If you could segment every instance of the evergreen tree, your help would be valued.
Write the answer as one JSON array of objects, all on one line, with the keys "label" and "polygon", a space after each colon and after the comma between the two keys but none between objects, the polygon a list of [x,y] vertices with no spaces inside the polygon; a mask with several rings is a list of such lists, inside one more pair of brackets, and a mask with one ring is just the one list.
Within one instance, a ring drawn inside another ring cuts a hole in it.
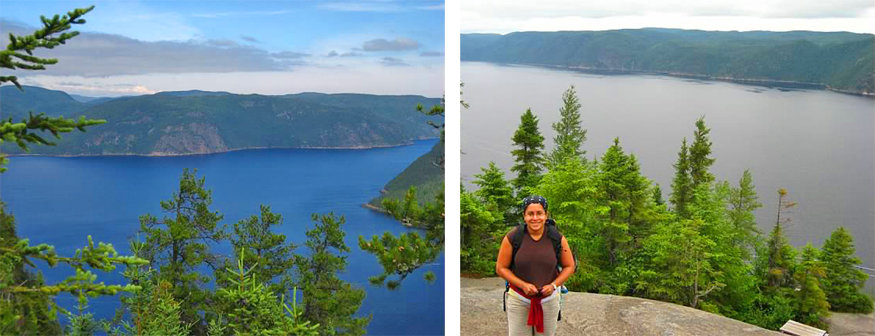
[{"label": "evergreen tree", "polygon": [[687,210],[687,205],[691,200],[693,192],[693,184],[690,178],[690,163],[689,152],[686,138],[684,138],[682,144],[681,150],[678,154],[678,159],[674,166],[676,171],[672,184],[672,192],[670,196],[670,202],[672,203],[674,211],[680,218],[689,218],[689,213]]},{"label": "evergreen tree", "polygon": [[26,271],[23,259],[6,253],[14,248],[19,241],[16,231],[14,215],[6,212],[4,203],[0,202],[0,253],[0,294],[4,294],[0,298],[0,335],[12,334],[21,335],[52,335],[61,333],[61,327],[57,318],[57,314],[50,308],[53,304],[49,295],[38,291],[25,295],[8,294],[3,292],[6,286],[15,284],[32,288],[38,288],[45,285],[41,274],[36,274]]},{"label": "evergreen tree", "polygon": [[767,241],[767,255],[768,265],[766,277],[766,281],[768,288],[775,290],[780,287],[789,287],[792,283],[791,275],[790,271],[794,268],[796,252],[794,248],[789,244],[782,227],[781,223],[776,223]]},{"label": "evergreen tree", "polygon": [[[129,267],[122,274],[130,282],[140,286],[142,290],[119,297],[122,303],[121,314],[117,313],[117,317],[123,315],[126,310],[132,321],[120,321],[122,331],[117,327],[108,334],[152,335],[184,335],[189,334],[192,324],[187,324],[182,321],[182,308],[180,302],[173,297],[173,291],[169,282],[157,279],[154,275],[155,270],[146,264],[138,267]],[[135,256],[141,256],[145,243],[137,241],[130,241],[130,249]]]},{"label": "evergreen tree", "polygon": [[491,212],[486,205],[480,203],[472,193],[462,192],[460,198],[460,268],[462,272],[484,275],[493,275],[495,268],[495,253],[504,234],[500,231],[504,212]]},{"label": "evergreen tree", "polygon": [[696,122],[696,129],[693,142],[689,149],[689,173],[692,184],[692,190],[701,185],[707,184],[714,181],[714,177],[709,171],[710,166],[714,163],[715,159],[710,157],[711,151],[711,142],[708,136],[710,129],[705,126],[704,121],[704,117],[700,117]]},{"label": "evergreen tree", "polygon": [[662,192],[660,187],[659,184],[655,183],[653,185],[653,189],[652,193],[653,197],[653,203],[658,206],[661,206],[665,204],[665,200],[663,198]]},{"label": "evergreen tree", "polygon": [[519,126],[512,137],[513,145],[518,148],[511,151],[516,161],[511,171],[517,173],[517,177],[511,182],[517,191],[517,195],[528,195],[537,186],[541,176],[543,159],[542,151],[544,147],[543,141],[544,139],[538,128],[538,119],[531,111],[531,109],[527,109],[525,113],[521,116],[521,121]]},{"label": "evergreen tree", "polygon": [[209,208],[212,202],[211,191],[204,188],[205,178],[198,179],[195,172],[185,169],[179,183],[179,189],[169,200],[160,202],[162,209],[167,215],[160,220],[154,216],[147,214],[140,217],[140,230],[145,236],[142,254],[158,271],[156,275],[158,280],[167,281],[172,286],[174,299],[182,305],[182,319],[185,324],[193,324],[194,333],[204,333],[206,326],[200,318],[200,311],[208,310],[207,301],[212,292],[205,286],[211,280],[196,269],[205,264],[217,269],[220,265],[218,257],[210,253],[210,242],[217,243],[225,238],[224,228],[217,225],[223,216]]},{"label": "evergreen tree", "polygon": [[619,139],[615,138],[614,143],[605,153],[600,161],[598,185],[599,193],[599,204],[607,207],[607,211],[604,215],[600,234],[605,240],[605,249],[608,253],[608,261],[610,266],[616,265],[622,249],[626,248],[626,244],[634,240],[638,241],[649,233],[649,222],[648,218],[650,202],[649,181],[640,174],[638,163],[634,156],[625,154],[619,143]]},{"label": "evergreen tree", "polygon": [[646,293],[648,297],[665,300],[689,306],[695,308],[699,307],[701,301],[713,291],[724,287],[725,283],[719,281],[720,275],[717,269],[717,254],[713,253],[716,243],[700,232],[703,222],[700,218],[691,220],[683,220],[659,227],[654,234],[646,239],[644,246],[646,252],[651,258],[651,265],[643,272],[637,286]]},{"label": "evergreen tree", "polygon": [[752,251],[755,240],[760,233],[757,227],[754,211],[763,206],[758,201],[758,197],[755,190],[749,170],[745,170],[739,182],[739,187],[730,189],[728,215],[731,223],[734,229],[734,235],[733,244],[746,246],[746,251]]},{"label": "evergreen tree", "polygon": [[[603,286],[608,279],[601,270],[602,262],[607,260],[604,237],[597,234],[602,228],[602,214],[607,212],[609,208],[600,202],[599,185],[599,172],[597,164],[591,161],[585,162],[581,160],[567,160],[551,168],[543,177],[535,193],[546,197],[550,202],[550,215],[555,220],[560,231],[566,238],[573,253],[579,260],[576,271],[566,283],[567,288],[577,291],[594,291]],[[521,220],[517,210],[517,221]],[[494,259],[494,250],[490,256]]]},{"label": "evergreen tree", "polygon": [[481,168],[482,174],[476,174],[473,183],[480,187],[474,194],[486,202],[494,204],[499,213],[508,223],[512,223],[514,219],[518,218],[519,214],[514,210],[516,202],[513,196],[513,190],[508,182],[504,177],[504,173],[496,166],[494,162],[490,162],[488,168]]},{"label": "evergreen tree", "polygon": [[303,290],[304,320],[319,324],[319,335],[363,335],[372,316],[358,318],[352,317],[358,310],[365,296],[364,289],[355,289],[348,283],[338,278],[337,273],[343,272],[347,265],[347,257],[342,255],[351,251],[344,241],[345,233],[341,227],[345,222],[345,217],[336,218],[334,214],[320,215],[313,214],[312,219],[316,223],[314,228],[305,232],[308,238],[305,244],[310,251],[308,256],[296,255],[295,259],[297,287]]},{"label": "evergreen tree", "polygon": [[[258,283],[265,284],[268,291],[279,294],[286,294],[293,286],[290,271],[294,265],[294,257],[292,253],[296,247],[291,242],[287,243],[285,235],[271,232],[271,227],[282,225],[282,215],[271,212],[270,206],[262,205],[260,217],[254,215],[246,219],[241,220],[233,225],[233,231],[230,237],[230,242],[236,253],[242,252],[246,255],[236,255],[235,259],[243,263],[243,267],[250,270],[249,274]],[[230,273],[226,269],[234,269],[233,264],[226,259],[224,269],[219,270],[216,275],[217,282],[223,282]]]},{"label": "evergreen tree", "polygon": [[829,315],[829,311],[830,305],[819,281],[825,277],[825,270],[821,262],[817,260],[818,251],[808,243],[803,250],[802,258],[797,268],[794,272],[794,279],[798,286],[795,292],[795,306],[796,313],[795,320],[805,324],[814,326],[820,328],[825,329],[829,326],[823,319]]},{"label": "evergreen tree", "polygon": [[852,235],[843,227],[838,227],[824,243],[820,259],[823,263],[826,271],[826,276],[821,280],[832,311],[858,313],[871,313],[873,309],[873,300],[861,292],[868,277],[864,272],[854,267],[862,262],[855,255],[855,249]]},{"label": "evergreen tree", "polygon": [[581,105],[579,102],[574,86],[572,86],[564,92],[562,97],[563,105],[560,109],[560,120],[551,126],[557,133],[554,139],[554,149],[548,156],[548,161],[552,167],[564,160],[572,158],[577,159],[584,159],[586,151],[581,148],[586,139],[586,130],[582,129],[580,111]]},{"label": "evergreen tree", "polygon": [[[302,313],[296,303],[296,289],[291,290],[292,303],[291,307],[285,304],[285,296],[272,291],[265,284],[257,279],[255,268],[259,265],[255,262],[249,269],[245,267],[243,259],[238,257],[236,270],[229,268],[225,270],[229,275],[230,284],[217,290],[217,299],[223,307],[227,307],[219,319],[219,324],[224,324],[222,320],[226,320],[227,324],[221,332],[211,331],[210,335],[319,335],[319,325],[305,320]],[[244,250],[237,252],[237,256],[246,256],[250,254]],[[277,295],[282,299],[277,301]]]}]

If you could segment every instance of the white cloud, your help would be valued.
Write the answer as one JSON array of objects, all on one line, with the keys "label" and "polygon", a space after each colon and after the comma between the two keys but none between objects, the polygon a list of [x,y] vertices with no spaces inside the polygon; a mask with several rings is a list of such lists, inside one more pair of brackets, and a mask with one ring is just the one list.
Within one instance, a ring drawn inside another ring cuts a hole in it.
[{"label": "white cloud", "polygon": [[270,95],[277,95],[304,92],[394,94],[416,94],[431,97],[439,97],[443,94],[444,84],[443,66],[401,66],[389,67],[373,64],[368,66],[346,67],[309,67],[290,72],[252,72],[157,74],[96,77],[35,75],[21,78],[21,84],[61,90],[70,93],[91,96],[113,96],[196,89],[210,91],[224,91],[242,94],[256,93]]},{"label": "white cloud", "polygon": [[471,1],[461,2],[462,33],[489,32],[581,30],[603,30],[623,28],[657,27],[714,30],[769,30],[782,31],[793,30],[846,31],[875,33],[875,2],[870,0],[818,1],[763,0],[753,1],[730,1],[726,0],[691,2],[679,0],[648,1],[638,0],[624,0],[604,2],[561,0],[554,0],[547,2],[513,1]]}]

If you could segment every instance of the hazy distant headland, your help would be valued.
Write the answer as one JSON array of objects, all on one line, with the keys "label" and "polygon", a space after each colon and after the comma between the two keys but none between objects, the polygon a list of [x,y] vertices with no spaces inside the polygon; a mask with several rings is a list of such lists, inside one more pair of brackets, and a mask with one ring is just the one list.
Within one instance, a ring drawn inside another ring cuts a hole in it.
[{"label": "hazy distant headland", "polygon": [[[0,119],[22,120],[30,112],[77,118],[82,115],[92,119],[105,119],[108,123],[90,128],[85,132],[66,133],[56,146],[34,146],[29,154],[52,155],[143,155],[160,156],[214,153],[253,148],[367,148],[395,146],[409,144],[414,140],[438,137],[439,133],[425,122],[431,118],[416,112],[415,108],[418,103],[428,106],[439,103],[440,99],[412,95],[396,96],[381,95],[304,93],[276,96],[231,94],[226,92],[184,91],[108,99],[75,99],[65,92],[25,86],[22,92],[13,86],[0,87]],[[14,143],[3,143],[3,153],[24,154]]]},{"label": "hazy distant headland", "polygon": [[496,34],[462,34],[461,39],[461,60],[569,68],[597,72],[620,73],[646,73],[719,80],[726,80],[749,84],[826,89],[841,92],[875,97],[875,58],[875,35],[843,32],[817,32],[803,31],[781,32],[756,31],[748,32],[726,32],[651,28],[602,31],[517,32],[502,35]]}]

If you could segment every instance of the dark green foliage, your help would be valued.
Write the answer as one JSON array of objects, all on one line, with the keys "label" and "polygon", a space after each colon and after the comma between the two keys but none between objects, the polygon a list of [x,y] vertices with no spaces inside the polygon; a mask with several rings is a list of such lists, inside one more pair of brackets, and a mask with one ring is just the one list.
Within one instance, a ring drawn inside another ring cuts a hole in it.
[{"label": "dark green foliage", "polygon": [[[397,219],[409,225],[425,229],[425,238],[416,232],[409,232],[396,236],[389,232],[385,232],[382,236],[374,235],[367,241],[364,236],[359,236],[359,246],[362,250],[375,255],[383,268],[383,273],[369,278],[370,282],[375,285],[385,285],[390,289],[396,289],[407,276],[424,265],[435,260],[443,250],[444,242],[444,195],[441,193],[436,196],[433,203],[428,203],[422,208],[418,207],[413,194],[409,194],[403,205],[396,200],[384,200],[384,205],[387,209],[392,208]],[[435,275],[431,271],[424,273],[424,278],[430,282],[435,279]],[[415,213],[411,218],[410,213]],[[393,276],[391,280],[386,279]]]},{"label": "dark green foliage", "polygon": [[179,188],[168,201],[161,201],[161,206],[166,215],[161,220],[149,214],[140,217],[140,230],[144,237],[142,257],[150,261],[151,265],[157,269],[157,280],[169,282],[173,290],[173,297],[182,305],[182,318],[185,324],[193,324],[194,330],[202,330],[206,327],[201,320],[199,313],[208,309],[207,300],[212,294],[206,286],[210,279],[196,270],[199,266],[206,264],[216,269],[220,265],[218,257],[210,253],[210,243],[216,243],[225,238],[224,228],[217,225],[223,216],[209,208],[212,202],[211,191],[204,188],[205,178],[196,178],[196,171],[185,169],[179,183]]},{"label": "dark green foliage", "polygon": [[600,174],[597,182],[599,191],[597,201],[601,205],[607,208],[599,217],[601,225],[597,233],[604,241],[608,259],[608,265],[612,267],[618,264],[623,251],[632,247],[633,239],[637,241],[649,234],[650,226],[648,221],[650,200],[649,181],[640,174],[639,167],[634,155],[626,155],[619,143],[619,139],[615,138],[614,143],[605,153],[600,160],[599,167]]},{"label": "dark green foliage", "polygon": [[707,78],[729,78],[769,85],[791,85],[801,83],[816,87],[826,87],[853,92],[875,92],[875,72],[873,58],[875,51],[875,36],[868,34],[799,31],[787,32],[722,32],[651,28],[602,31],[517,32],[504,35],[484,34],[465,34],[461,36],[461,60],[466,61],[480,61],[502,63],[547,65],[607,72],[643,72]]},{"label": "dark green foliage", "polygon": [[645,253],[650,256],[651,263],[642,274],[641,279],[636,285],[649,297],[687,305],[695,308],[699,306],[699,302],[713,291],[723,288],[726,284],[719,281],[721,275],[718,269],[719,256],[713,252],[717,246],[715,242],[701,233],[702,227],[705,223],[701,219],[686,220],[659,227],[654,235],[647,238],[644,243]]},{"label": "dark green foliage", "polygon": [[844,227],[838,227],[824,243],[820,257],[826,272],[826,276],[820,279],[832,310],[840,312],[863,313],[871,313],[873,309],[873,300],[861,292],[868,277],[866,273],[853,267],[861,263],[860,259],[855,256],[855,250],[853,238]]},{"label": "dark green foliage", "polygon": [[825,330],[828,326],[823,319],[829,315],[829,305],[820,281],[826,276],[824,266],[818,259],[818,251],[809,243],[804,247],[801,260],[794,272],[793,277],[798,286],[795,291],[795,309],[796,313],[795,320],[805,324],[817,327]]},{"label": "dark green foliage", "polygon": [[655,183],[654,182],[652,191],[653,193],[653,201],[655,205],[660,206],[664,205],[665,204],[665,200],[663,198],[662,192],[660,187],[659,184]]},{"label": "dark green foliage", "polygon": [[544,137],[541,134],[538,128],[538,119],[531,111],[531,109],[527,109],[525,113],[521,116],[521,122],[512,139],[513,145],[518,148],[511,152],[516,162],[510,171],[517,173],[517,177],[511,182],[516,190],[518,195],[528,195],[538,184],[542,170],[543,162]]},{"label": "dark green foliage", "polygon": [[710,158],[711,150],[711,142],[708,136],[711,130],[704,125],[704,117],[700,117],[696,122],[696,129],[693,142],[689,149],[689,174],[692,185],[692,189],[695,189],[701,185],[705,185],[714,181],[714,176],[710,173],[709,169],[716,159]]},{"label": "dark green foliage", "polygon": [[[245,253],[234,257],[248,270],[248,275],[252,277],[256,283],[267,285],[266,290],[279,295],[287,293],[293,288],[290,270],[294,266],[293,253],[296,247],[293,243],[286,243],[286,236],[282,234],[276,234],[271,231],[271,227],[283,225],[282,215],[271,212],[270,206],[260,205],[261,216],[253,215],[234,224],[229,239],[235,253]],[[228,269],[233,269],[232,261],[226,260],[224,269],[217,270],[216,279],[218,283],[225,283]]]},{"label": "dark green foliage", "polygon": [[[0,299],[0,334],[35,335],[60,334],[61,330],[56,312],[51,308],[52,304],[50,295],[43,293],[35,292],[28,295],[14,295],[3,293]],[[28,272],[25,268],[25,264],[21,258],[7,253],[11,249],[18,243],[19,239],[16,232],[14,215],[6,212],[5,205],[0,201],[0,252],[0,288],[15,284],[37,288],[45,285],[41,275]]]},{"label": "dark green foliage", "polygon": [[[441,117],[410,113],[410,106],[420,102],[436,102],[440,100],[416,96],[385,96],[350,94],[320,94],[310,93],[276,96],[200,93],[188,95],[159,93],[152,95],[118,98],[90,106],[79,112],[73,114],[72,119],[84,115],[109,121],[107,125],[86,134],[72,134],[58,142],[58,146],[38,149],[37,154],[101,155],[106,154],[183,154],[219,152],[235,149],[254,148],[359,148],[408,144],[413,140],[439,137],[439,131],[428,125],[426,121],[440,121]],[[19,151],[6,145],[4,150],[14,154]]]},{"label": "dark green foliage", "polygon": [[[55,329],[52,316],[59,311],[71,317],[74,330],[87,331],[97,327],[90,315],[82,312],[87,306],[88,297],[104,296],[113,296],[124,290],[129,292],[139,290],[139,285],[107,285],[102,282],[95,283],[97,276],[90,270],[113,271],[118,264],[133,267],[146,264],[146,260],[129,256],[119,256],[111,244],[100,243],[96,246],[89,235],[87,245],[77,250],[72,257],[61,257],[56,254],[53,246],[45,244],[30,246],[27,239],[21,239],[11,246],[2,246],[0,253],[0,293],[0,330],[24,334],[39,333]],[[57,284],[48,285],[39,280],[27,282],[13,282],[16,268],[21,268],[23,264],[34,266],[33,260],[42,260],[51,267],[55,267],[59,264],[68,264],[76,273]],[[80,313],[73,316],[56,305],[52,298],[62,292],[66,292],[78,298]],[[33,318],[47,318],[45,322],[34,321]],[[48,307],[44,306],[48,300]]]},{"label": "dark green foliage", "polygon": [[728,212],[729,220],[734,228],[735,234],[733,240],[733,245],[742,245],[746,247],[746,251],[751,252],[757,237],[760,233],[757,227],[754,211],[763,206],[758,201],[758,197],[755,190],[749,170],[745,170],[739,182],[738,188],[732,188],[730,192],[728,203]]},{"label": "dark green foliage", "polygon": [[689,173],[690,169],[689,154],[686,138],[684,138],[681,149],[678,154],[678,158],[674,166],[676,172],[672,184],[672,191],[670,197],[670,202],[672,203],[674,212],[681,218],[689,218],[689,214],[687,206],[691,199],[693,193],[692,182]]},{"label": "dark green foliage", "polygon": [[[536,193],[548,199],[550,203],[550,215],[557,223],[557,227],[565,236],[574,254],[579,260],[576,271],[566,283],[567,288],[578,291],[593,291],[605,285],[608,280],[603,271],[607,258],[605,246],[605,237],[597,234],[602,228],[602,221],[596,217],[607,212],[609,208],[598,201],[600,193],[598,180],[600,176],[596,162],[577,160],[566,160],[562,164],[552,167],[543,177]],[[519,211],[516,211],[516,221],[522,221]],[[491,258],[495,258],[494,251]]]},{"label": "dark green foliage", "polygon": [[487,200],[482,201],[474,193],[462,192],[460,198],[460,270],[464,272],[484,276],[493,275],[495,271],[495,254],[504,235],[501,231],[506,226],[502,224],[505,212],[495,206],[496,202]]},{"label": "dark green foliage", "polygon": [[319,324],[319,335],[363,335],[371,317],[353,317],[365,296],[365,290],[354,288],[348,283],[338,278],[337,273],[345,271],[347,263],[345,253],[349,253],[350,249],[344,242],[345,234],[341,227],[345,222],[345,217],[336,218],[334,214],[320,215],[313,214],[312,219],[316,226],[306,232],[308,238],[305,244],[310,252],[309,256],[296,255],[295,259],[297,287],[303,291],[304,320]]},{"label": "dark green foliage", "polygon": [[557,165],[562,161],[568,159],[584,159],[586,151],[581,148],[586,139],[586,130],[581,127],[581,118],[580,111],[581,105],[578,100],[574,86],[572,86],[562,94],[563,105],[560,109],[560,120],[552,125],[557,134],[554,138],[554,149],[547,157],[547,162],[551,165]]},{"label": "dark green foliage", "polygon": [[443,167],[438,163],[443,160],[444,154],[444,142],[438,141],[430,151],[418,158],[403,171],[384,186],[380,196],[371,200],[369,204],[380,207],[383,200],[390,199],[402,199],[411,186],[417,188],[416,198],[420,205],[424,205],[434,199],[443,190],[444,176]]},{"label": "dark green foliage", "polygon": [[[238,257],[236,269],[227,268],[229,285],[218,289],[216,294],[216,298],[220,305],[228,308],[220,314],[219,320],[228,322],[221,332],[214,330],[208,334],[212,335],[319,335],[319,324],[313,324],[303,319],[303,313],[296,304],[296,289],[291,290],[292,300],[291,308],[285,304],[284,296],[271,290],[260,280],[256,270],[257,262],[247,269],[244,264],[244,260]],[[244,247],[238,252],[237,256],[247,256],[251,254]],[[277,300],[277,296],[281,296],[282,300]]]},{"label": "dark green foliage", "polygon": [[787,287],[792,284],[791,271],[795,265],[796,250],[790,246],[785,235],[784,235],[782,226],[778,224],[773,229],[767,241],[767,255],[768,265],[766,277],[768,289],[775,290],[780,287]]},{"label": "dark green foliage", "polygon": [[517,222],[519,218],[519,210],[516,201],[513,196],[513,189],[504,177],[504,172],[496,166],[494,162],[490,162],[488,167],[481,168],[482,174],[475,174],[475,179],[472,183],[480,187],[474,194],[482,200],[490,205],[493,209],[501,217],[494,219],[510,224]]}]

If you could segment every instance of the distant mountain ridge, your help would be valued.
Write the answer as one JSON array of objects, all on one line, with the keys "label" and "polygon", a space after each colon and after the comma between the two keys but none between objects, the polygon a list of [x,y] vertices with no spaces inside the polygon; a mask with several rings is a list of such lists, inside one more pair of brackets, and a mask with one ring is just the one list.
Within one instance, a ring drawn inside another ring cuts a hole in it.
[{"label": "distant mountain ridge", "polygon": [[[422,115],[415,110],[416,103],[437,104],[441,99],[409,95],[399,96],[355,94],[331,94],[309,93],[269,96],[253,94],[243,95],[221,92],[191,91],[165,92],[149,95],[114,98],[94,104],[80,102],[64,92],[25,86],[23,92],[12,86],[0,87],[0,118],[19,121],[31,111],[76,118],[81,115],[94,119],[106,119],[106,124],[90,127],[87,132],[68,133],[55,147],[33,146],[31,154],[67,155],[178,155],[211,153],[250,148],[364,148],[403,145],[418,139],[435,138],[439,135],[426,121],[436,119]],[[4,153],[22,154],[15,144],[4,143],[2,149]]]},{"label": "distant mountain ridge", "polygon": [[806,31],[776,32],[757,31],[749,32],[725,32],[651,28],[602,31],[516,32],[504,35],[492,34],[462,34],[461,39],[461,60],[559,67],[595,71],[622,72],[640,72],[768,84],[801,85],[863,95],[875,95],[875,35],[840,32],[810,32]]}]

